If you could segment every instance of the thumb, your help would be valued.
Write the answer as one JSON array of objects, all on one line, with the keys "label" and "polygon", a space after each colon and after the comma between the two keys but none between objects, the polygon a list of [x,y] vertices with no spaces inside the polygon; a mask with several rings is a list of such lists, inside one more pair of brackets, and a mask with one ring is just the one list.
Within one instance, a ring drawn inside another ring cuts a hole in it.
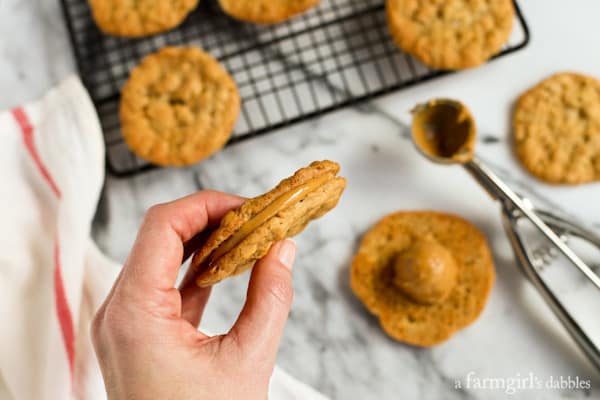
[{"label": "thumb", "polygon": [[237,343],[244,356],[251,358],[255,355],[264,360],[274,364],[280,340],[287,320],[293,297],[293,292],[291,271],[296,251],[296,246],[293,240],[287,239],[273,245],[266,256],[258,262],[253,268],[249,284],[246,301],[238,319],[229,334]]}]

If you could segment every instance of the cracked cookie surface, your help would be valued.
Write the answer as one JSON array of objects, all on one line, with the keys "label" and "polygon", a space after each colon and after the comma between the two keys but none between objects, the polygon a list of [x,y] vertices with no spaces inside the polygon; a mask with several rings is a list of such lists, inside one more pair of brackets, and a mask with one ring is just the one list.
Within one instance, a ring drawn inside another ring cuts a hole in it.
[{"label": "cracked cookie surface", "polygon": [[478,66],[500,51],[502,46],[508,39],[512,30],[514,18],[514,8],[511,0],[387,0],[386,9],[389,28],[395,43],[404,51],[414,56],[428,66],[439,69],[462,69]]},{"label": "cracked cookie surface", "polygon": [[191,11],[196,8],[199,0],[136,0],[132,1],[114,0],[88,0],[91,8],[93,17],[98,27],[105,33],[117,36],[132,37],[138,37],[150,35],[170,30],[180,24]]},{"label": "cracked cookie surface", "polygon": [[[199,286],[210,286],[228,277],[242,273],[250,268],[267,253],[274,242],[299,234],[312,220],[319,218],[336,206],[346,186],[346,179],[336,176],[339,169],[339,164],[328,160],[312,162],[309,166],[300,169],[292,176],[283,180],[272,190],[262,195],[247,200],[238,208],[227,213],[222,219],[219,226],[209,237],[203,245],[194,255],[188,273]],[[211,256],[231,237],[256,216],[283,196],[315,180],[320,182],[298,201],[280,209],[271,217],[253,229],[235,246],[210,263]]]},{"label": "cracked cookie surface", "polygon": [[[495,279],[495,274],[492,257],[484,235],[473,225],[467,221],[454,215],[431,211],[405,211],[387,215],[366,233],[352,262],[350,274],[351,289],[371,313],[377,316],[384,331],[394,339],[414,345],[429,347],[443,342],[475,320],[484,308]],[[452,255],[457,267],[456,280],[452,289],[442,302],[431,304],[421,304],[415,302],[395,285],[394,265],[398,256],[417,242],[426,238],[440,244]]]},{"label": "cracked cookie surface", "polygon": [[600,81],[592,77],[574,73],[558,73],[544,80],[520,96],[515,107],[513,117],[514,145],[516,153],[522,163],[532,174],[549,183],[578,184],[600,180]]},{"label": "cracked cookie surface", "polygon": [[268,24],[281,22],[306,11],[318,4],[321,0],[256,0],[250,1],[228,0],[219,0],[221,7],[225,13],[239,20],[262,24]]},{"label": "cracked cookie surface", "polygon": [[159,165],[168,166],[181,166],[193,164],[209,156],[223,147],[231,135],[240,110],[240,98],[234,81],[224,68],[211,56],[198,48],[188,47],[167,47],[145,57],[132,72],[122,91],[120,107],[121,128],[124,139],[133,152],[142,158]]}]

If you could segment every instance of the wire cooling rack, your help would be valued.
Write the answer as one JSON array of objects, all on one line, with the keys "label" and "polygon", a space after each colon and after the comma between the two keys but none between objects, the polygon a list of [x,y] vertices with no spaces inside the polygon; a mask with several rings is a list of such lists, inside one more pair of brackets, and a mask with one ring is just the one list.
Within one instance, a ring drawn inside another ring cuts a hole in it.
[{"label": "wire cooling rack", "polygon": [[[202,0],[197,10],[191,13],[183,24],[173,31],[140,39],[124,39],[105,35],[95,26],[87,0],[61,0],[81,77],[97,108],[105,136],[108,172],[116,176],[129,176],[155,167],[131,153],[122,139],[119,126],[118,109],[120,89],[131,71],[144,56],[166,45],[194,45],[202,47],[222,62],[237,82],[242,100],[242,111],[229,145],[359,102],[413,85],[448,73],[427,68],[415,59],[401,52],[394,44],[388,34],[383,0],[323,0],[319,6],[306,13],[287,22],[271,26],[260,26],[236,21],[223,14],[215,0]],[[522,13],[515,1],[517,13],[514,30],[509,42],[498,56],[509,54],[526,46],[529,40],[529,31]]]}]

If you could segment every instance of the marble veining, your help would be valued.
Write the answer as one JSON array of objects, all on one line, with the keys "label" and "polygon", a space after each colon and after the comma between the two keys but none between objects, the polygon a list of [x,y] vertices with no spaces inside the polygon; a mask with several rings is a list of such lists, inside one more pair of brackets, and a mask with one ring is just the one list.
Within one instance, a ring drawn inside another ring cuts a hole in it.
[{"label": "marble veining", "polygon": [[[252,196],[267,190],[297,168],[316,159],[330,158],[342,164],[342,174],[348,178],[348,187],[338,207],[297,237],[299,252],[294,277],[295,299],[278,358],[279,366],[334,399],[501,399],[509,396],[506,390],[467,387],[468,378],[518,379],[533,374],[543,382],[569,375],[591,380],[592,389],[518,389],[510,398],[529,399],[566,398],[600,398],[600,378],[579,352],[539,296],[520,273],[501,225],[499,207],[460,167],[435,166],[422,158],[408,141],[409,109],[416,103],[432,97],[457,96],[472,108],[480,129],[477,154],[513,187],[537,204],[600,231],[600,183],[574,188],[546,186],[527,175],[519,166],[510,149],[509,109],[519,92],[556,69],[573,69],[594,74],[600,70],[600,56],[591,51],[600,32],[596,18],[600,9],[594,0],[587,0],[586,6],[571,10],[557,0],[542,2],[521,2],[532,29],[532,43],[526,50],[493,62],[481,68],[456,74],[227,148],[210,159],[192,168],[156,170],[130,179],[107,178],[93,227],[93,236],[103,251],[122,262],[126,257],[146,208],[206,188]],[[349,265],[362,234],[384,214],[401,209],[431,209],[459,213],[485,231],[494,255],[497,278],[489,303],[478,321],[446,343],[433,349],[419,349],[397,343],[386,336],[349,289]],[[76,69],[57,0],[0,1],[0,90],[0,105],[4,108],[32,99]],[[600,327],[596,313],[600,298],[576,271],[553,264],[543,272],[596,340],[600,340]],[[215,288],[202,325],[214,332],[227,332],[244,302],[247,276],[227,280]],[[569,21],[568,29],[556,29],[555,21]]]}]

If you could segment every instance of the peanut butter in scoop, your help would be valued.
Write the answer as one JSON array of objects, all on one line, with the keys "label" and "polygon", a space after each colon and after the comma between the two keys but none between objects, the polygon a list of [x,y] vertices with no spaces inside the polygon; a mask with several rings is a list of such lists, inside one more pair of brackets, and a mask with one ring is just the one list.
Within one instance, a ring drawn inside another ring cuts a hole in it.
[{"label": "peanut butter in scoop", "polygon": [[476,135],[476,128],[474,120],[468,108],[458,101],[446,99],[434,99],[415,107],[412,111],[413,116],[412,133],[414,143],[424,154],[435,161],[465,163],[473,159]]}]

